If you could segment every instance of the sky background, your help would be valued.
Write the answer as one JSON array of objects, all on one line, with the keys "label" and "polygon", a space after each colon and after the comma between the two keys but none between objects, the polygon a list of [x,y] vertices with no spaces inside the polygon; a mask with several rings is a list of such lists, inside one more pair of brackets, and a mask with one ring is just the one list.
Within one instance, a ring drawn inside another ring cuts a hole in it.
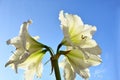
[{"label": "sky background", "polygon": [[[97,31],[94,36],[94,38],[98,43],[100,46],[102,50],[102,55],[101,55],[103,62],[102,64],[96,67],[91,67],[90,69],[91,75],[90,80],[120,80],[119,76],[120,76],[120,48],[120,36],[119,38],[120,32],[120,1],[118,0],[58,0],[18,0],[0,0],[0,60],[0,80],[23,80],[24,78],[24,71],[19,69],[19,73],[17,74],[9,67],[5,68],[4,66],[5,64],[8,60],[12,53],[10,52],[15,50],[15,48],[11,46],[6,45],[6,41],[9,39],[14,37],[18,35],[20,27],[21,24],[29,19],[33,19],[33,23],[29,28],[29,33],[33,36],[39,35],[40,37],[39,42],[41,42],[47,45],[52,47],[55,51],[57,46],[61,41],[63,39],[63,35],[62,31],[60,27],[60,22],[58,19],[58,17],[60,10],[65,10],[63,11],[72,14],[76,14],[81,17],[84,23],[94,25],[97,27]],[[51,70],[50,63],[50,62],[46,65],[44,65],[44,69],[42,78],[40,79],[35,78],[34,80],[55,80],[54,75],[54,74],[50,75]],[[44,63],[48,60],[49,60],[49,56],[50,55],[46,54],[43,60],[43,64]],[[82,80],[82,78],[78,76],[76,80]],[[61,75],[63,78],[62,69],[61,71]]]}]

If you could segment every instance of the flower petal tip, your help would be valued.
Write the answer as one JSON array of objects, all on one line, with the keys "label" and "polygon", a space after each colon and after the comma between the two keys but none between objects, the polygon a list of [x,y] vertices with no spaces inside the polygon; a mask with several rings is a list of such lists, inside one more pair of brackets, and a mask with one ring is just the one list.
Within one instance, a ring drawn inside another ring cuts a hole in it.
[{"label": "flower petal tip", "polygon": [[9,61],[5,64],[5,68],[6,67],[14,62],[11,60]]},{"label": "flower petal tip", "polygon": [[9,45],[11,41],[10,39],[6,41],[6,44]]},{"label": "flower petal tip", "polygon": [[33,22],[30,18],[27,22],[30,24],[34,23]]}]

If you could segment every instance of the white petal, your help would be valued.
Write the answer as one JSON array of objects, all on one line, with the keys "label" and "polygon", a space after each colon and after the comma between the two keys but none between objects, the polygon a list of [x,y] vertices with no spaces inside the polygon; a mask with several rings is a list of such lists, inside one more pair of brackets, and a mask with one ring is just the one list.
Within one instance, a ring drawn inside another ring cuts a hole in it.
[{"label": "white petal", "polygon": [[14,38],[8,40],[7,43],[8,44],[14,45],[16,48],[22,48],[22,44],[21,39],[18,35],[18,37],[14,37]]},{"label": "white petal", "polygon": [[63,12],[63,9],[61,12],[60,10],[59,19],[60,20],[62,25],[66,27],[74,27],[72,26],[73,24],[75,28],[76,27],[78,27],[79,25],[79,29],[81,24],[82,26],[83,24],[83,23],[80,17],[79,16],[66,13]]},{"label": "white petal", "polygon": [[91,54],[100,55],[101,54],[101,50],[99,46],[97,44],[97,46],[89,48],[81,48],[86,52]]},{"label": "white petal", "polygon": [[37,40],[41,37],[37,36],[32,37],[36,40]]},{"label": "white petal", "polygon": [[19,31],[19,36],[20,36],[23,47],[26,49],[26,38],[27,40],[26,36],[28,35],[28,24],[29,23],[25,22],[21,25],[20,33]]},{"label": "white petal", "polygon": [[[59,20],[61,21],[61,25],[64,25],[66,27],[67,27],[67,23],[65,17],[64,19],[64,15],[63,11],[64,10],[60,11],[59,16]],[[63,26],[61,26],[61,27],[62,27]]]},{"label": "white petal", "polygon": [[87,59],[86,60],[86,64],[87,64],[91,66],[96,66],[100,64],[101,64],[102,60],[100,57],[101,56],[90,54],[88,54],[89,58]]},{"label": "white petal", "polygon": [[83,34],[85,36],[90,37],[88,38],[92,38],[92,36],[97,29],[95,26],[89,25],[84,25],[84,28],[82,32],[80,33]]},{"label": "white petal", "polygon": [[41,62],[40,62],[36,69],[36,74],[39,79],[42,75],[43,67],[43,66]]},{"label": "white petal", "polygon": [[[80,68],[82,67],[78,65],[74,65],[72,62],[71,65],[75,73],[78,73],[82,78],[87,79],[90,77],[89,69],[85,68]],[[79,63],[78,62],[78,64],[79,64]]]},{"label": "white petal", "polygon": [[61,26],[63,30],[64,36],[64,40],[67,42],[63,44],[68,45],[72,45],[72,41],[74,41],[72,39],[74,36],[79,34],[80,32],[81,30],[82,32],[83,27],[83,23],[80,17],[76,15],[72,15],[67,13],[64,14],[62,10],[59,15],[59,19],[61,22]]},{"label": "white petal", "polygon": [[27,32],[28,34],[28,27],[32,22],[32,20],[28,20],[28,22],[25,22],[21,25],[19,35],[21,36],[26,34]]},{"label": "white petal", "polygon": [[91,48],[97,46],[97,44],[95,40],[89,39],[87,40],[86,40],[82,42],[81,41],[80,47],[83,48]]},{"label": "white petal", "polygon": [[30,18],[27,22],[30,24],[34,23],[33,22]]},{"label": "white petal", "polygon": [[26,39],[27,41],[27,36],[29,36],[28,30],[28,26],[32,23],[32,20],[28,20],[28,22],[25,22],[21,25],[19,35],[20,36],[23,47],[26,49],[26,41],[27,43]]},{"label": "white petal", "polygon": [[11,55],[10,60],[15,60],[13,61],[19,60],[20,57],[23,53],[24,55],[24,50],[22,49],[17,49],[14,53],[13,55],[12,53],[12,57]]},{"label": "white petal", "polygon": [[78,67],[82,69],[88,68],[89,66],[89,65],[85,63],[85,57],[83,53],[81,53],[83,52],[77,49],[74,50],[72,50],[67,54],[66,55],[68,59],[70,64],[73,66]]},{"label": "white petal", "polygon": [[61,66],[64,70],[64,79],[67,80],[75,80],[76,75],[71,66],[67,61],[67,59],[66,59],[61,63],[60,64],[60,68]]},{"label": "white petal", "polygon": [[35,72],[35,70],[33,69],[29,70],[26,70],[25,73],[25,80],[33,80]]},{"label": "white petal", "polygon": [[89,69],[82,69],[84,70],[79,70],[79,72],[77,72],[80,76],[86,80],[90,77],[90,74]]},{"label": "white petal", "polygon": [[[91,66],[95,66],[100,64],[102,60],[101,59],[99,56],[91,54],[88,53],[84,54],[81,50],[77,49],[75,49],[70,51],[66,54],[65,54],[67,57],[69,61],[72,66],[79,67],[80,69],[84,69],[90,67]],[[86,55],[88,56],[86,57],[85,55]]]}]

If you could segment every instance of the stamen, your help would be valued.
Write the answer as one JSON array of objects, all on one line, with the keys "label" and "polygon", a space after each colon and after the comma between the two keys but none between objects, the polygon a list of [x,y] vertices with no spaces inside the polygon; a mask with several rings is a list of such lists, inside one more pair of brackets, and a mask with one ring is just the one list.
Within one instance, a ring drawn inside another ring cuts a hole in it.
[{"label": "stamen", "polygon": [[86,40],[87,38],[87,36],[81,35],[81,38]]}]

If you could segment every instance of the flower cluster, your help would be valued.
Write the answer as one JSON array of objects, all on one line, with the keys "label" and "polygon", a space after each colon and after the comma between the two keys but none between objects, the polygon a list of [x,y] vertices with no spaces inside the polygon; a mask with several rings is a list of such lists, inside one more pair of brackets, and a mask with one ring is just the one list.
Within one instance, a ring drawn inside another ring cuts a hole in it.
[{"label": "flower cluster", "polygon": [[86,24],[84,24],[79,16],[66,13],[62,13],[64,12],[62,10],[59,15],[59,19],[61,22],[61,27],[63,31],[64,35],[64,39],[63,39],[61,44],[66,46],[67,50],[68,51],[61,52],[61,54],[65,55],[65,59],[62,63],[61,65],[64,69],[64,76],[65,80],[73,80],[75,79],[76,73],[83,77],[83,78],[87,80],[90,76],[90,73],[88,68],[91,66],[95,66],[100,64],[102,60],[101,61],[100,55],[101,51],[98,45],[95,40],[92,39],[93,34],[96,30],[96,28],[97,27]]},{"label": "flower cluster", "polygon": [[[34,75],[36,74],[37,77],[41,77],[43,68],[42,61],[42,59],[48,50],[51,56],[50,59],[51,59],[52,67],[55,71],[56,80],[61,80],[59,73],[58,60],[61,54],[65,56],[64,60],[60,63],[60,65],[64,70],[64,79],[67,80],[75,80],[76,74],[78,74],[83,78],[86,80],[88,80],[90,76],[89,67],[99,65],[102,61],[100,57],[101,51],[100,47],[99,46],[93,38],[94,37],[92,37],[95,31],[97,30],[95,26],[84,24],[79,16],[66,13],[65,14],[62,10],[61,12],[60,10],[59,19],[61,22],[61,27],[63,31],[64,35],[64,37],[60,44],[59,44],[57,48],[56,55],[53,51],[52,48],[45,45],[37,41],[37,40],[39,37],[38,36],[32,37],[28,32],[28,27],[32,22],[33,21],[29,20],[21,25],[20,31],[18,36],[8,40],[7,43],[8,44],[14,45],[16,49],[8,61],[5,65],[6,66],[10,66],[14,69],[16,73],[18,72],[18,68],[21,68],[25,70],[25,75],[24,79],[27,80],[33,80]],[[66,50],[61,50],[59,49],[63,46],[66,46]]]}]

